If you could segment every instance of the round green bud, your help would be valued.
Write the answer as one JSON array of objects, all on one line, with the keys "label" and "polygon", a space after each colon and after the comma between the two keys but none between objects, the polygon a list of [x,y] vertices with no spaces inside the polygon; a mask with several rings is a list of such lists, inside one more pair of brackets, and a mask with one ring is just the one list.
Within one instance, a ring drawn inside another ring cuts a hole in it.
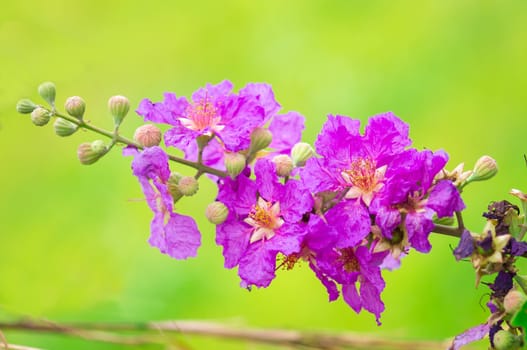
[{"label": "round green bud", "polygon": [[75,124],[69,121],[62,118],[57,118],[54,123],[54,127],[55,133],[59,136],[64,137],[69,136],[76,132],[78,130],[78,126]]},{"label": "round green bud", "polygon": [[191,196],[195,194],[198,190],[199,189],[199,185],[198,180],[191,176],[184,176],[179,180],[178,184],[178,188],[181,193],[185,196]]},{"label": "round green bud", "polygon": [[28,99],[23,99],[19,100],[16,106],[16,109],[18,113],[24,114],[28,114],[32,112],[39,106],[35,104],[35,103]]},{"label": "round green bud", "polygon": [[272,141],[272,133],[267,129],[260,127],[256,127],[252,132],[250,136],[250,153],[255,153],[269,146]]},{"label": "round green bud", "polygon": [[31,114],[31,120],[35,126],[42,126],[46,125],[49,121],[51,117],[51,115],[46,109],[41,107],[36,107]]},{"label": "round green bud", "polygon": [[97,140],[90,143],[86,142],[78,146],[77,155],[81,163],[85,165],[89,165],[94,163],[100,159],[104,155],[107,153],[107,148],[102,140]]},{"label": "round green bud", "polygon": [[523,305],[527,300],[527,298],[524,293],[521,292],[517,290],[510,290],[504,298],[503,305],[506,312],[507,313],[512,315],[519,311]]},{"label": "round green bud", "polygon": [[55,102],[56,90],[55,85],[51,82],[45,82],[41,84],[40,84],[38,88],[38,92],[41,97],[52,106],[54,106]]},{"label": "round green bud", "polygon": [[216,225],[222,224],[226,219],[228,215],[229,211],[227,207],[221,202],[217,201],[214,202],[209,204],[206,209],[205,214],[205,215],[209,222]]},{"label": "round green bud", "polygon": [[494,334],[494,337],[493,341],[495,350],[516,350],[521,349],[522,345],[522,339],[519,337],[509,332],[504,330],[501,330]]},{"label": "round green bud", "polygon": [[134,136],[134,141],[144,147],[151,147],[159,145],[162,137],[161,130],[155,126],[150,124],[145,124],[136,129]]},{"label": "round green bud", "polygon": [[114,119],[115,125],[120,125],[122,121],[127,114],[130,108],[130,104],[128,98],[120,95],[116,95],[118,96],[113,96],[109,99],[108,104],[109,109]]},{"label": "round green bud", "polygon": [[283,177],[291,176],[290,175],[294,167],[293,166],[293,160],[287,155],[276,155],[272,160],[275,164],[276,168],[276,172],[278,176]]},{"label": "round green bud", "polygon": [[311,145],[307,143],[301,142],[294,145],[291,151],[291,156],[295,167],[300,167],[305,165],[306,161],[314,155],[314,151]]},{"label": "round green bud", "polygon": [[478,159],[474,167],[472,174],[468,177],[467,182],[488,180],[496,175],[498,171],[497,163],[492,157],[485,155]]},{"label": "round green bud", "polygon": [[167,187],[170,193],[174,200],[175,201],[179,200],[183,195],[179,189],[178,185],[183,176],[180,174],[176,172],[171,172],[170,176],[167,182]]},{"label": "round green bud", "polygon": [[246,158],[243,154],[231,152],[226,152],[224,155],[224,161],[226,169],[231,178],[235,178],[245,169],[246,165]]},{"label": "round green bud", "polygon": [[81,97],[77,96],[72,96],[67,99],[65,103],[65,109],[68,114],[80,120],[82,120],[83,117],[85,112],[86,107],[86,103],[85,102]]}]

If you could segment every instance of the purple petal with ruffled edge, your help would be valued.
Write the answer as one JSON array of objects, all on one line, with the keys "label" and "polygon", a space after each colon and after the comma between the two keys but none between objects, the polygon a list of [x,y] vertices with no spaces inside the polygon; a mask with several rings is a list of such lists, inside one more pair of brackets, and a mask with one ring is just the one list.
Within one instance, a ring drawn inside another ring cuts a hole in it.
[{"label": "purple petal with ruffled edge", "polygon": [[364,239],[370,232],[371,224],[368,210],[361,204],[355,201],[344,201],[346,202],[341,202],[328,211],[325,216],[329,224],[339,231],[339,238],[335,245],[336,248],[354,247]]},{"label": "purple petal with ruffled edge", "polygon": [[196,224],[193,218],[175,213],[172,213],[169,220],[162,230],[154,229],[154,222],[152,225],[152,233],[148,241],[153,246],[159,248],[160,252],[177,259],[185,259],[189,257],[196,257],[198,248],[201,244],[201,237]]},{"label": "purple petal with ruffled edge", "polygon": [[146,177],[150,179],[155,179],[159,178],[161,181],[166,182],[170,175],[170,170],[168,164],[168,157],[164,151],[158,146],[157,146],[147,148],[135,157],[132,163],[132,170],[134,175],[138,177]]},{"label": "purple petal with ruffled edge", "polygon": [[370,157],[377,160],[378,165],[385,165],[391,157],[403,151],[407,146],[411,145],[411,141],[408,136],[409,134],[409,126],[397,117],[391,112],[377,115],[370,118],[365,129],[364,140],[364,145]]},{"label": "purple petal with ruffled edge", "polygon": [[338,177],[328,167],[324,159],[318,158],[310,158],[306,163],[306,165],[301,169],[300,174],[301,179],[304,184],[311,192],[316,193],[324,191],[331,191],[339,189],[340,183]]},{"label": "purple petal with ruffled edge", "polygon": [[295,222],[300,221],[305,213],[311,212],[313,205],[313,199],[309,191],[297,180],[290,179],[285,185],[280,200],[281,213],[285,220],[289,222]]},{"label": "purple petal with ruffled edge", "polygon": [[440,180],[433,188],[427,201],[427,207],[428,207],[434,210],[439,218],[444,217],[449,217],[453,215],[455,211],[459,211],[464,210],[465,206],[455,185],[450,180]]},{"label": "purple petal with ruffled edge", "polygon": [[263,110],[264,117],[263,122],[264,123],[276,113],[281,107],[279,103],[275,99],[272,89],[271,85],[263,83],[248,83],[245,87],[240,90],[239,94],[243,97],[248,97],[256,99],[259,105]]},{"label": "purple petal with ruffled edge", "polygon": [[400,224],[401,220],[401,215],[399,210],[387,207],[382,206],[377,209],[375,220],[376,225],[379,226],[384,237],[391,239],[393,230]]},{"label": "purple petal with ruffled edge", "polygon": [[276,165],[271,161],[267,159],[262,158],[257,161],[254,167],[254,171],[256,176],[256,183],[260,196],[264,198],[267,201],[277,201],[281,196],[281,192],[284,190],[282,185],[278,182],[278,178],[276,174]]},{"label": "purple petal with ruffled edge", "polygon": [[304,126],[304,122],[305,118],[297,112],[292,111],[285,114],[275,116],[272,120],[268,128],[272,135],[272,141],[269,147],[273,150],[273,154],[289,154],[293,146],[297,143],[301,141],[301,137]]},{"label": "purple petal with ruffled edge", "polygon": [[405,219],[405,225],[407,229],[409,241],[413,248],[423,253],[428,253],[431,249],[431,245],[428,239],[429,234],[430,234],[434,227],[434,224],[432,219],[433,215],[433,210],[427,209],[423,212],[412,212],[408,213]]},{"label": "purple petal with ruffled edge", "polygon": [[385,306],[380,297],[380,293],[384,287],[381,289],[376,285],[372,283],[365,279],[362,279],[360,287],[360,291],[362,302],[362,307],[366,310],[375,315],[376,319],[377,325],[381,326],[380,317],[381,313],[385,310]]},{"label": "purple petal with ruffled edge", "polygon": [[225,268],[232,268],[236,266],[245,252],[249,244],[249,241],[252,228],[245,224],[235,219],[235,214],[230,213],[228,218],[224,223],[217,226],[216,233],[216,244],[223,246],[223,255],[225,260],[224,264]]},{"label": "purple petal with ruffled edge", "polygon": [[217,199],[222,202],[231,209],[238,215],[247,215],[250,211],[252,207],[256,202],[257,198],[257,187],[254,181],[244,176],[238,176],[235,180],[228,178],[222,179],[219,185],[218,195]]},{"label": "purple petal with ruffled edge", "polygon": [[265,249],[271,251],[280,252],[284,254],[284,255],[288,255],[299,252],[301,248],[302,237],[306,234],[306,229],[305,225],[292,223],[285,223],[280,229],[276,230],[276,234],[269,240],[265,242]]},{"label": "purple petal with ruffled edge", "polygon": [[486,323],[474,327],[467,330],[461,334],[455,337],[451,345],[448,350],[458,350],[463,346],[468,344],[482,339],[489,334],[490,330],[490,326]]},{"label": "purple petal with ruffled edge", "polygon": [[316,276],[321,282],[326,289],[328,294],[328,298],[330,302],[334,301],[338,299],[340,293],[339,292],[336,283],[331,279],[324,273],[315,265],[315,264],[311,263],[309,265],[312,271],[314,272]]},{"label": "purple petal with ruffled edge", "polygon": [[259,241],[250,245],[245,254],[240,258],[238,273],[241,279],[248,285],[254,285],[258,287],[266,287],[271,283],[275,276],[276,260],[276,252],[267,250],[263,241]]},{"label": "purple petal with ruffled edge", "polygon": [[360,121],[345,116],[337,115],[336,116],[328,115],[328,118],[319,134],[315,143],[315,147],[318,154],[327,157],[333,157],[334,155],[337,144],[343,146],[350,143],[354,136],[358,136],[360,129]]}]

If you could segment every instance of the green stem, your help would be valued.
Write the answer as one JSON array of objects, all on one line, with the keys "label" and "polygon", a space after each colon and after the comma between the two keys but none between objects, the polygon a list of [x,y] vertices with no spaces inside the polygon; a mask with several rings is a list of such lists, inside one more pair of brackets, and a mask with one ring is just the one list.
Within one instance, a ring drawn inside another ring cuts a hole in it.
[{"label": "green stem", "polygon": [[[89,130],[112,139],[112,143],[110,149],[116,143],[120,143],[132,146],[138,149],[145,149],[141,145],[125,137],[121,136],[116,132],[112,132],[95,126],[87,123],[82,120],[79,120],[73,117],[63,114],[59,112],[55,111],[54,115],[69,121],[77,125],[81,128]],[[198,170],[199,171],[204,173],[208,173],[220,177],[227,177],[228,175],[226,172],[195,162],[190,161],[183,158],[177,157],[172,155],[168,155],[169,159],[174,162],[188,166]]]}]

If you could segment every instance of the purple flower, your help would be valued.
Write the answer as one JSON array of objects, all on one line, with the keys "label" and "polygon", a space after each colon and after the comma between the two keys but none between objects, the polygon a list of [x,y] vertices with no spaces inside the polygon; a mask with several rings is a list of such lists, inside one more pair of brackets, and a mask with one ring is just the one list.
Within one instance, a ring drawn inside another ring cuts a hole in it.
[{"label": "purple flower", "polygon": [[136,154],[132,164],[133,174],[138,177],[140,183],[148,204],[151,209],[154,213],[154,217],[151,223],[151,234],[148,242],[153,246],[158,248],[163,253],[177,259],[183,259],[196,256],[200,243],[201,237],[195,222],[191,217],[178,214],[173,211],[173,199],[169,192],[166,184],[170,175],[168,163],[168,157],[161,148],[154,146]]},{"label": "purple flower", "polygon": [[458,350],[463,346],[472,342],[477,341],[482,339],[489,334],[490,328],[491,328],[488,323],[486,323],[474,327],[467,330],[463,333],[455,337],[451,345],[448,350]]},{"label": "purple flower", "polygon": [[401,211],[405,213],[403,225],[407,233],[407,238],[412,247],[421,252],[428,252],[432,248],[427,238],[434,227],[433,219],[435,214],[439,218],[453,215],[455,211],[463,210],[465,206],[455,185],[450,180],[441,180],[434,184],[434,177],[446,164],[448,157],[445,152],[439,151],[434,153],[428,150],[422,151],[411,149],[400,154],[394,159],[394,163],[386,172],[385,186],[372,206],[372,212],[376,214],[375,222],[380,228],[384,237],[391,239],[393,230],[403,222]]},{"label": "purple flower", "polygon": [[223,179],[220,185],[218,200],[223,202],[230,210],[230,215],[224,223],[217,226],[216,242],[223,247],[226,268],[238,267],[238,273],[244,285],[248,286],[267,287],[275,277],[276,257],[278,253],[288,255],[300,252],[302,239],[305,234],[305,224],[301,222],[303,215],[312,210],[312,197],[297,180],[290,180],[284,185],[279,182],[275,172],[275,165],[267,159],[259,159],[255,166],[256,181],[252,180],[244,176],[240,176],[236,179]]}]

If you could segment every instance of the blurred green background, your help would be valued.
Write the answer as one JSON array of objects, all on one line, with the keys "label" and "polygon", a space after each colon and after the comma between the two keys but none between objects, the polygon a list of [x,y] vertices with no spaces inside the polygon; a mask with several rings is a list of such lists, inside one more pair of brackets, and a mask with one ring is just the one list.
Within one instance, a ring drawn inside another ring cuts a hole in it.
[{"label": "blurred green background", "polygon": [[[27,1],[3,2],[0,17],[0,315],[5,318],[21,315],[60,321],[122,321],[176,319],[200,319],[262,327],[360,332],[404,339],[445,339],[485,320],[488,315],[484,308],[486,287],[474,288],[474,275],[469,262],[456,263],[450,251],[457,240],[441,236],[431,237],[434,248],[429,255],[409,254],[400,270],[384,273],[388,284],[383,295],[386,307],[380,328],[369,313],[355,314],[342,300],[328,304],[326,292],[307,267],[280,273],[269,289],[248,291],[239,288],[236,270],[224,270],[221,249],[214,244],[214,228],[200,216],[213,197],[214,185],[202,180],[202,191],[193,198],[180,201],[179,211],[196,215],[205,241],[197,259],[174,261],[146,244],[151,216],[135,178],[131,175],[130,160],[114,152],[92,166],[81,166],[76,159],[76,145],[99,137],[82,131],[64,140],[55,136],[51,126],[39,128],[14,110],[17,101],[25,96],[42,103],[35,90],[41,81],[55,81],[58,90],[57,103],[60,107],[68,96],[81,95],[87,102],[87,116],[95,125],[112,128],[106,105],[108,97],[117,93],[129,96],[134,109],[145,96],[158,102],[166,90],[188,96],[204,83],[231,79],[237,90],[249,82],[270,82],[284,110],[297,110],[307,117],[304,140],[313,142],[328,113],[346,114],[366,121],[368,116],[390,110],[411,124],[411,136],[417,148],[444,149],[451,155],[450,168],[464,161],[469,168],[482,153],[494,156],[500,165],[500,174],[489,182],[470,185],[463,196],[468,206],[465,222],[475,231],[484,225],[480,217],[490,200],[513,199],[507,192],[513,187],[527,190],[525,161],[525,110],[527,98],[527,2],[523,1],[241,1]],[[8,341],[52,349],[116,349],[127,348],[66,338],[5,331]],[[264,347],[180,336],[194,349],[259,349]],[[133,112],[122,127],[122,133],[131,136],[141,121]]]}]

